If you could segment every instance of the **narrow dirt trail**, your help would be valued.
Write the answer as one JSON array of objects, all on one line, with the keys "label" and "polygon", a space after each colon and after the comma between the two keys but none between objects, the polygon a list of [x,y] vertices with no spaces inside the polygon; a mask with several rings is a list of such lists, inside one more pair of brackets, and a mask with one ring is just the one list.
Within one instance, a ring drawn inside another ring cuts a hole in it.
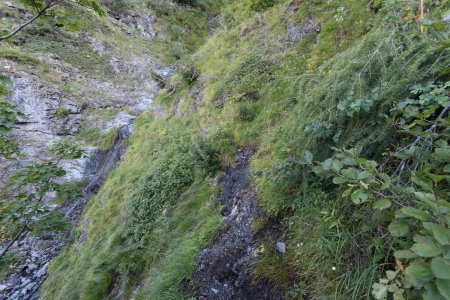
[{"label": "narrow dirt trail", "polygon": [[253,228],[254,221],[261,215],[262,211],[257,202],[257,191],[250,183],[248,174],[250,158],[255,154],[256,150],[251,148],[238,150],[235,165],[227,169],[221,181],[222,189],[220,200],[222,205],[225,224],[224,228],[213,241],[208,248],[203,249],[197,263],[197,269],[193,277],[194,295],[197,299],[235,300],[254,299],[281,299],[270,294],[270,290],[262,281],[254,282],[252,265],[256,256],[256,251],[261,242]]}]

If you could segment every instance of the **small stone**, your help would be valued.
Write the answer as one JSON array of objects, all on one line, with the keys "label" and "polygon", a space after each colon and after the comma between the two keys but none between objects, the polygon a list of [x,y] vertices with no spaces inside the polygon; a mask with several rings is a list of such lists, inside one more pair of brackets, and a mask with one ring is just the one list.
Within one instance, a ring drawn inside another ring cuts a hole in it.
[{"label": "small stone", "polygon": [[28,278],[22,278],[21,281],[21,285],[25,286],[26,285],[30,282],[32,281]]},{"label": "small stone", "polygon": [[5,291],[8,287],[8,286],[4,284],[0,284],[0,292]]},{"label": "small stone", "polygon": [[39,269],[36,273],[36,277],[40,278],[46,275],[47,271],[47,264],[45,265]]},{"label": "small stone", "polygon": [[30,271],[33,271],[37,269],[38,267],[38,265],[31,263],[33,264],[29,264],[28,267]]},{"label": "small stone", "polygon": [[282,254],[286,253],[286,244],[282,242],[277,242],[276,245],[276,250]]},{"label": "small stone", "polygon": [[218,294],[219,292],[220,291],[214,288],[211,288],[211,290],[214,294]]}]

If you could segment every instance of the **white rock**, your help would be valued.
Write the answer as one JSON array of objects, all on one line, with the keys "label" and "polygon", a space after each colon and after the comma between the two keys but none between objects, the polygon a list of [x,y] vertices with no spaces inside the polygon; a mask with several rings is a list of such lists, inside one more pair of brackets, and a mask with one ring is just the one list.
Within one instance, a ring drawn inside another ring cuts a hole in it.
[{"label": "white rock", "polygon": [[281,253],[283,254],[286,253],[286,244],[282,242],[277,242],[276,245],[276,250]]}]

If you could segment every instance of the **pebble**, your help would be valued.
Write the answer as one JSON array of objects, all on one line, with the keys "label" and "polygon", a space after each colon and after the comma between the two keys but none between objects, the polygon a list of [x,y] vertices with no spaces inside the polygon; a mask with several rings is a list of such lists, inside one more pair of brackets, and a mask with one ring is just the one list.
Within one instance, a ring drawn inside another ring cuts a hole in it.
[{"label": "pebble", "polygon": [[8,285],[4,284],[0,284],[0,292],[5,291],[8,287]]},{"label": "pebble", "polygon": [[277,242],[276,245],[276,250],[281,253],[283,254],[286,253],[286,244],[282,242]]},{"label": "pebble", "polygon": [[220,291],[214,288],[211,288],[211,290],[214,294],[218,294],[219,292]]}]

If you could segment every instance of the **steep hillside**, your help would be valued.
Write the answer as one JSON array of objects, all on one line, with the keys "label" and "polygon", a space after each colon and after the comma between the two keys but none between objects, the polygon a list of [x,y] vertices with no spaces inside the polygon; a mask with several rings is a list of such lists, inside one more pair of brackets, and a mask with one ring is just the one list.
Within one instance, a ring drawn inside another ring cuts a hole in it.
[{"label": "steep hillside", "polygon": [[[67,64],[80,71],[75,83],[86,82],[66,92],[68,97],[82,92],[86,99],[117,99],[120,113],[126,105],[137,114],[140,100],[159,90],[149,109],[138,115],[125,157],[86,207],[67,247],[49,266],[49,275],[42,287],[41,299],[296,299],[450,299],[450,260],[449,119],[450,99],[449,6],[447,1],[333,1],[257,0],[210,2],[193,0],[172,2],[125,2],[125,13],[106,0],[116,20],[82,17],[83,33],[60,33],[63,41],[83,40],[90,53],[61,51],[55,59],[47,52],[52,41],[51,34],[33,35],[33,30],[44,30],[48,25],[38,23],[21,45],[2,45],[3,56],[16,68],[50,69],[54,72]],[[85,140],[91,135],[89,127],[103,124],[95,108],[95,118],[83,113],[88,124],[77,133]],[[163,64],[174,64],[177,70],[170,79],[161,72]],[[152,17],[142,31],[147,9]],[[36,59],[33,52],[46,54]]]}]

